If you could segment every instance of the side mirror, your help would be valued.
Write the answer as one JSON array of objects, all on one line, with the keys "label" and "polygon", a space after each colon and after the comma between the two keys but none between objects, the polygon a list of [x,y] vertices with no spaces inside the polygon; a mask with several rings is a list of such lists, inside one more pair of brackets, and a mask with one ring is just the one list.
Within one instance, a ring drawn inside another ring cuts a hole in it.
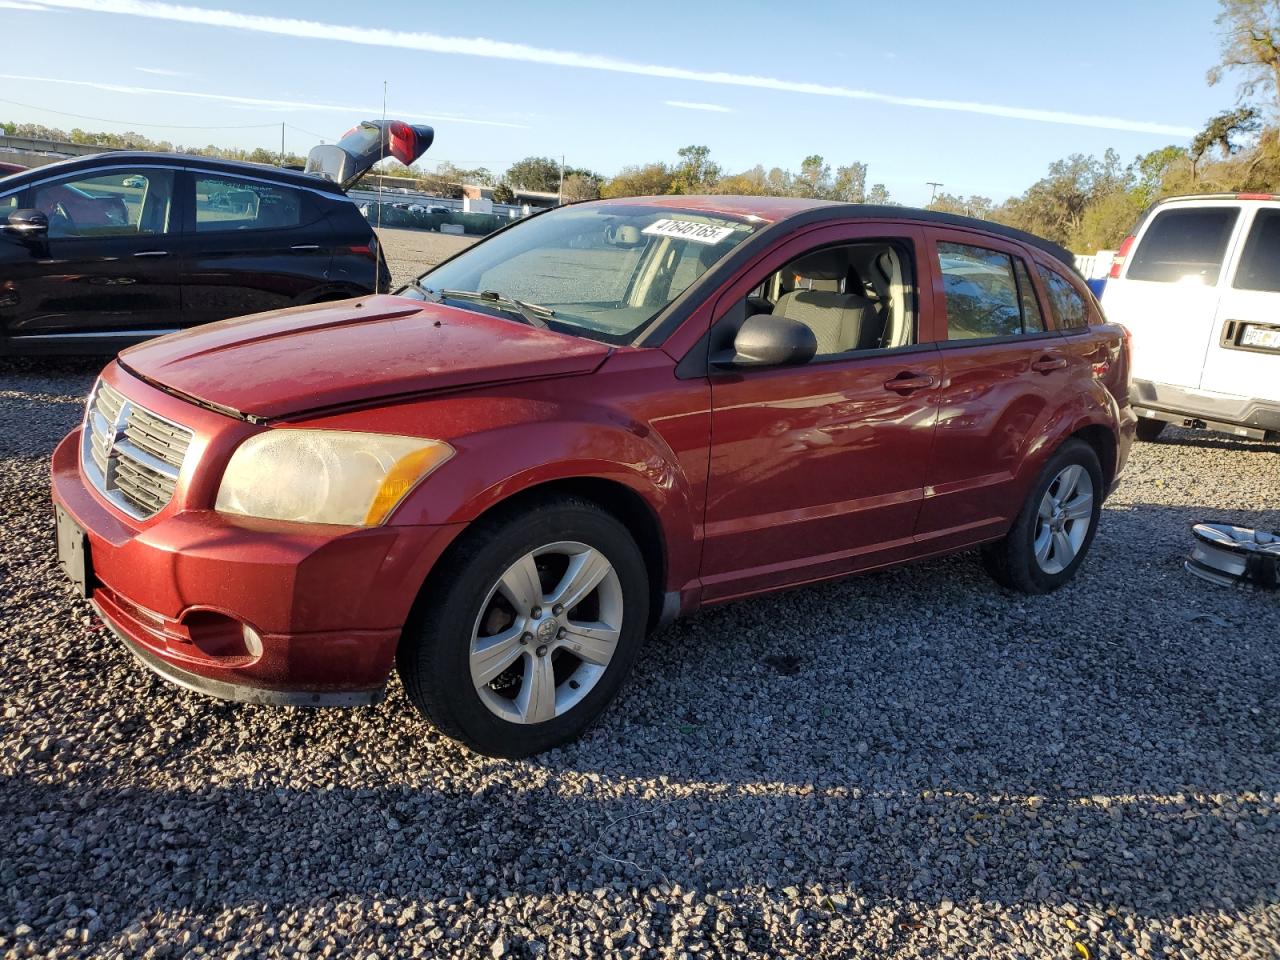
[{"label": "side mirror", "polygon": [[746,319],[736,333],[731,349],[714,358],[713,363],[718,366],[737,367],[799,365],[806,363],[814,357],[817,351],[816,337],[811,329],[798,321],[769,314],[754,314]]},{"label": "side mirror", "polygon": [[18,236],[24,239],[35,239],[47,237],[49,226],[48,216],[38,209],[19,209],[11,212],[8,216],[3,226],[4,231]]}]

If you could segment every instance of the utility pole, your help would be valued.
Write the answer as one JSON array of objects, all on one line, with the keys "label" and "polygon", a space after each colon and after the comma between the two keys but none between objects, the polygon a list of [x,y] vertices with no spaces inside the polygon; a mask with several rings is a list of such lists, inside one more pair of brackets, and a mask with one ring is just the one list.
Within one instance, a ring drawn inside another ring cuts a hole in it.
[{"label": "utility pole", "polygon": [[938,188],[945,184],[938,182],[929,181],[925,183],[931,187],[930,205],[934,202]]},{"label": "utility pole", "polygon": [[565,165],[564,161],[565,159],[563,153],[562,155],[560,165],[559,176],[558,199],[557,204],[562,206],[563,202],[564,169]]},{"label": "utility pole", "polygon": [[285,164],[285,123],[282,121],[281,128],[280,166],[283,168]]}]

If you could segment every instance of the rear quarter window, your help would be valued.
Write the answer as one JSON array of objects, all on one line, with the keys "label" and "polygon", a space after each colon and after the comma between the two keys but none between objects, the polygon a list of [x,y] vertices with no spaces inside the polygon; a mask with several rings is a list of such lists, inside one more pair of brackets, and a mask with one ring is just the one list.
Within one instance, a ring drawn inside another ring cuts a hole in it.
[{"label": "rear quarter window", "polygon": [[1280,210],[1261,210],[1257,214],[1249,233],[1236,275],[1234,286],[1239,289],[1272,292],[1280,292]]},{"label": "rear quarter window", "polygon": [[1053,270],[1037,263],[1037,269],[1048,293],[1050,310],[1054,318],[1057,330],[1087,328],[1089,324],[1088,318],[1089,314],[1088,306],[1084,298],[1070,282]]},{"label": "rear quarter window", "polygon": [[1168,283],[1197,279],[1205,285],[1216,285],[1229,240],[1239,215],[1239,209],[1232,207],[1169,209],[1157,213],[1132,257],[1125,279]]}]

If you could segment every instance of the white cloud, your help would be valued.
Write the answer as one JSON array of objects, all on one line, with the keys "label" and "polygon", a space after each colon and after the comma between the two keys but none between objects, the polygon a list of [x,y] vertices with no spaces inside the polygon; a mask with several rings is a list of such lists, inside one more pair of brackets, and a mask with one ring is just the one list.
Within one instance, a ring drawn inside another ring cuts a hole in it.
[{"label": "white cloud", "polygon": [[178,77],[189,76],[191,75],[180,71],[162,68],[135,66],[133,69],[139,72],[151,75],[170,77]]},{"label": "white cloud", "polygon": [[39,3],[27,2],[24,0],[0,0],[0,9],[31,11],[50,12],[48,7]]},{"label": "white cloud", "polygon": [[826,84],[727,72],[634,62],[607,55],[558,50],[480,37],[458,37],[294,19],[180,5],[152,0],[39,0],[48,6],[236,29],[299,38],[334,41],[373,46],[615,72],[700,83],[717,84],[883,103],[893,105],[994,116],[1006,118],[1188,138],[1196,133],[1193,128],[1158,122],[971,101],[897,95]]},{"label": "white cloud", "polygon": [[665,100],[665,105],[676,108],[691,110],[724,113],[730,113],[734,112],[731,108],[713,103],[695,102],[672,100]]},{"label": "white cloud", "polygon": [[[104,82],[84,81],[26,75],[0,74],[0,79],[66,85],[132,95],[154,95],[196,99],[263,109],[327,112],[333,113],[358,114],[363,118],[376,117],[381,114],[381,107],[309,102],[292,100],[272,99],[137,86]],[[438,113],[428,114],[392,110],[391,114],[395,119],[437,121],[446,120],[450,122],[522,129],[528,128],[523,124]]]}]

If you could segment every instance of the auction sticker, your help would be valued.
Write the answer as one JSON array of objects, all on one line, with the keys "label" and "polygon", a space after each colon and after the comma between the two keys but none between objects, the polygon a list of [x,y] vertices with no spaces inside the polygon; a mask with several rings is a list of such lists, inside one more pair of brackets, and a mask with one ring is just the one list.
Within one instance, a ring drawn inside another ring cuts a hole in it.
[{"label": "auction sticker", "polygon": [[734,232],[733,227],[722,227],[694,221],[663,218],[656,221],[641,231],[644,234],[690,240],[697,243],[710,245],[719,243]]}]

